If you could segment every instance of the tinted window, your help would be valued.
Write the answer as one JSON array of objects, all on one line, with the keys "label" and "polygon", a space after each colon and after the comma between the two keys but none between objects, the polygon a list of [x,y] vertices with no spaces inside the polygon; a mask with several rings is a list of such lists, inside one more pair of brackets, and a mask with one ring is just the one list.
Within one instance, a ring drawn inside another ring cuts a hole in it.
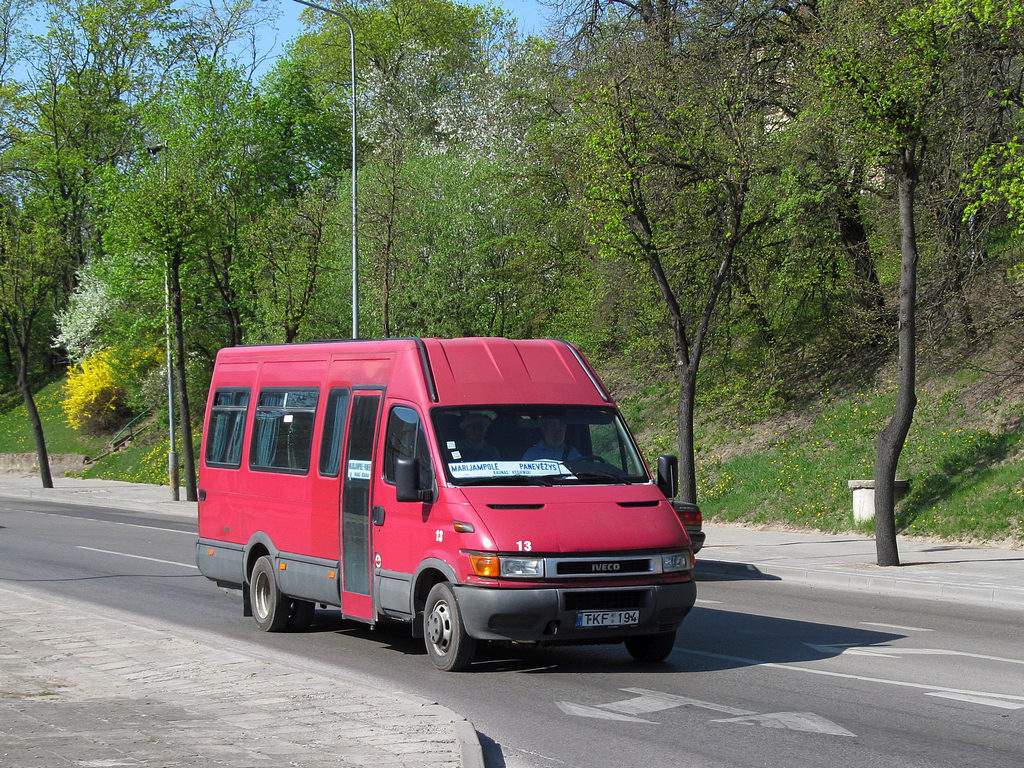
[{"label": "tinted window", "polygon": [[351,393],[346,389],[331,389],[325,410],[319,465],[319,470],[322,475],[334,477],[339,474],[340,461],[345,422]]},{"label": "tinted window", "polygon": [[410,407],[397,406],[392,409],[388,420],[384,460],[384,477],[390,483],[395,483],[395,461],[397,457],[406,457],[419,459],[420,465],[419,487],[430,487],[434,479],[425,434],[418,413]]},{"label": "tinted window", "polygon": [[261,391],[256,409],[249,463],[252,469],[293,473],[305,473],[309,470],[312,441],[313,426],[319,391],[315,389],[282,389],[274,388]]},{"label": "tinted window", "polygon": [[215,391],[211,408],[206,457],[206,465],[238,469],[240,465],[247,411],[250,395],[249,388],[219,389]]},{"label": "tinted window", "polygon": [[608,484],[650,482],[650,476],[623,421],[615,409],[610,407],[527,405],[493,405],[462,408],[434,408],[431,413],[443,467],[453,484]]}]

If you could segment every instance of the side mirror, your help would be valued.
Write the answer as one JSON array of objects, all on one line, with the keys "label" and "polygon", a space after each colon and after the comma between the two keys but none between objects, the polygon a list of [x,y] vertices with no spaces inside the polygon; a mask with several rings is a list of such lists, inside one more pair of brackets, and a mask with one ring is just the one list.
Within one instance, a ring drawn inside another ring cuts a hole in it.
[{"label": "side mirror", "polygon": [[658,487],[666,497],[670,499],[676,496],[678,491],[678,458],[674,455],[662,455],[658,457],[657,470],[657,483]]},{"label": "side mirror", "polygon": [[418,459],[410,457],[395,457],[396,500],[400,502],[415,502],[430,501],[431,489],[419,487],[420,463]]}]

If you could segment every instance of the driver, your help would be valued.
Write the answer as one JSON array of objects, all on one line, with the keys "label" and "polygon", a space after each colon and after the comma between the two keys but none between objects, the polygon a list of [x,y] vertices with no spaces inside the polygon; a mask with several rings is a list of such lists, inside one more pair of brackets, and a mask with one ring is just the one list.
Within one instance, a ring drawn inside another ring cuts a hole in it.
[{"label": "driver", "polygon": [[561,418],[544,418],[539,421],[542,439],[526,450],[523,456],[523,460],[555,459],[564,462],[582,458],[580,451],[565,442],[567,427],[565,420]]}]

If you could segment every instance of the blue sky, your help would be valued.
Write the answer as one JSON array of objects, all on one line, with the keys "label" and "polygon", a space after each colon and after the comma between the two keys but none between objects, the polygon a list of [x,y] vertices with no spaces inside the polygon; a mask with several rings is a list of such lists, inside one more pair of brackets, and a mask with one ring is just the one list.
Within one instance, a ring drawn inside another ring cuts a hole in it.
[{"label": "blue sky", "polygon": [[[491,0],[496,4],[510,11],[517,20],[521,31],[526,34],[544,32],[546,25],[546,13],[548,9],[535,0]],[[304,7],[293,0],[270,0],[279,7],[281,14],[277,23],[276,42],[269,54],[275,58],[283,53],[284,45],[295,37],[301,29],[299,17]],[[267,36],[267,49],[271,49],[275,34],[271,29]],[[330,7],[330,0],[321,3]]]}]

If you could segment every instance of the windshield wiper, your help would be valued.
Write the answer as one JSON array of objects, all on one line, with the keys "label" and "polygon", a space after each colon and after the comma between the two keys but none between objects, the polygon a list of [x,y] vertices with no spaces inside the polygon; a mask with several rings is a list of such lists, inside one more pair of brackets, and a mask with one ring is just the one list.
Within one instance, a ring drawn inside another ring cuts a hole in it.
[{"label": "windshield wiper", "polygon": [[635,481],[621,475],[610,472],[575,472],[574,476],[581,481],[594,480],[608,480],[618,484],[633,484]]}]

